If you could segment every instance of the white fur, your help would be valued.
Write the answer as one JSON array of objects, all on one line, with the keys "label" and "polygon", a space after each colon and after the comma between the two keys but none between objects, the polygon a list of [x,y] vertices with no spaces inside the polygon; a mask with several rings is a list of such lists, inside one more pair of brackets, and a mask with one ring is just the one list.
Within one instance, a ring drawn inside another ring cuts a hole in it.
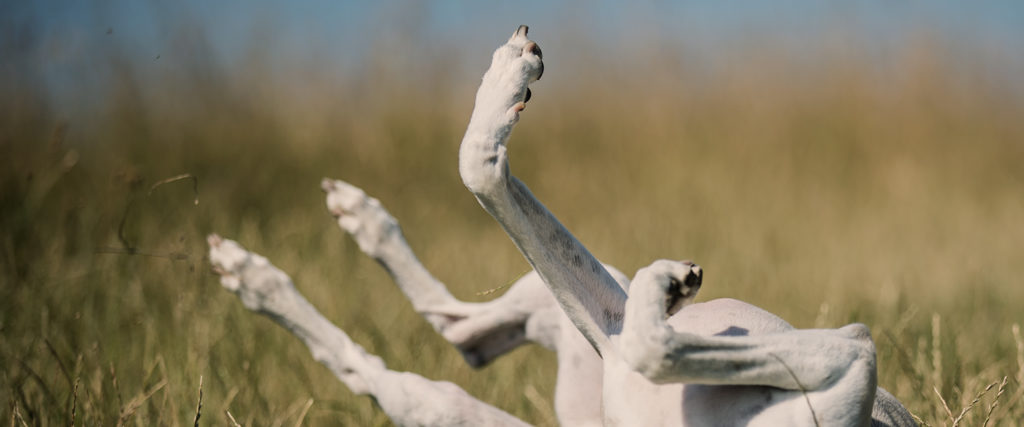
[{"label": "white fur", "polygon": [[[536,270],[517,281],[505,295],[485,304],[459,302],[420,264],[406,244],[395,221],[376,200],[344,182],[324,180],[329,209],[339,217],[339,225],[353,235],[362,250],[383,263],[415,307],[447,339],[458,347],[469,362],[477,367],[527,341],[537,342],[558,353],[559,369],[556,404],[560,421],[567,425],[608,424],[635,425],[914,425],[908,413],[891,394],[875,387],[874,348],[866,328],[858,324],[835,330],[798,331],[768,312],[730,298],[692,304],[702,271],[690,262],[659,261],[636,273],[626,300],[624,275],[600,263],[509,173],[505,143],[524,106],[528,84],[540,77],[543,65],[535,45],[526,38],[526,28],[521,26],[507,43],[496,51],[480,88],[474,112],[460,151],[460,171],[467,186],[506,230]],[[378,357],[369,354],[321,316],[293,287],[289,278],[263,258],[214,235],[209,238],[211,260],[225,287],[239,295],[246,307],[269,316],[303,340],[314,355],[355,392],[374,395],[383,410],[399,425],[523,425],[520,420],[478,401],[453,384],[428,380],[415,374],[390,371]]]},{"label": "white fur", "polygon": [[[338,224],[351,235],[365,253],[380,262],[419,312],[429,319],[440,319],[434,328],[461,351],[471,365],[480,366],[526,342],[535,342],[557,353],[558,369],[554,405],[560,423],[567,426],[602,425],[601,387],[602,383],[602,361],[563,313],[534,270],[513,283],[504,295],[486,303],[468,303],[455,300],[418,260],[401,233],[396,221],[376,199],[370,198],[360,189],[344,181],[325,179],[321,187],[327,192],[326,203],[328,210],[337,217]],[[675,330],[707,335],[768,334],[793,330],[792,326],[776,316],[746,303],[731,298],[690,305],[669,321]],[[883,389],[877,389],[873,418],[879,425],[911,425],[898,401]],[[604,265],[624,289],[628,284],[628,279],[611,266]],[[422,296],[431,293],[447,295],[432,301]],[[509,328],[525,329],[525,334],[509,334]]]},{"label": "white fur", "polygon": [[477,400],[456,385],[449,382],[430,380],[416,374],[389,370],[380,358],[368,353],[318,312],[294,287],[289,277],[261,256],[247,251],[234,241],[223,239],[215,234],[208,237],[211,264],[222,277],[222,284],[229,290],[237,294],[248,309],[266,315],[298,337],[308,346],[314,358],[326,366],[355,393],[372,395],[377,403],[396,425],[407,426],[527,426],[522,421],[494,407]]},{"label": "white fur", "polygon": [[[527,85],[538,78],[544,67],[523,26],[494,55],[477,94],[475,108],[460,149],[460,172],[464,182],[483,207],[498,221],[551,290],[558,304],[604,360],[604,420],[608,425],[871,425],[876,389],[875,350],[866,327],[856,324],[836,330],[783,330],[757,334],[724,320],[714,301],[704,304],[704,315],[691,322],[678,321],[699,310],[687,306],[666,322],[669,285],[695,274],[692,264],[661,260],[638,272],[630,286],[630,299],[598,261],[579,243],[509,170],[506,142],[523,108]],[[913,424],[905,410],[892,418]]]},{"label": "white fur", "polygon": [[[445,286],[430,274],[417,258],[403,236],[397,222],[380,203],[360,189],[344,181],[324,179],[321,185],[325,193],[327,210],[337,217],[338,225],[353,237],[362,251],[382,264],[417,311],[431,323],[437,332],[456,347],[471,366],[480,367],[522,344],[534,342],[556,352],[558,363],[554,408],[560,423],[567,426],[598,426],[602,424],[601,405],[602,385],[601,360],[559,307],[538,274],[534,270],[515,281],[503,295],[485,303],[469,303],[458,300],[450,294]],[[628,286],[629,278],[611,266],[605,266],[621,286]],[[480,289],[494,287],[481,284]]]}]

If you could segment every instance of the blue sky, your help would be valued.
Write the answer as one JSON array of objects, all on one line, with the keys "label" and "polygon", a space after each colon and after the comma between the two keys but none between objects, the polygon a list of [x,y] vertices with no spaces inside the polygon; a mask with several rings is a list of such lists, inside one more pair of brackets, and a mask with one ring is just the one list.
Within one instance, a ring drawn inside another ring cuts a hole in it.
[{"label": "blue sky", "polygon": [[34,54],[35,68],[55,91],[74,87],[77,80],[102,71],[98,63],[109,50],[150,67],[173,62],[170,46],[188,28],[206,38],[213,56],[227,65],[257,49],[275,64],[327,64],[342,73],[366,60],[368,52],[392,42],[411,50],[429,52],[441,46],[460,52],[462,58],[483,58],[522,22],[531,26],[531,35],[545,46],[545,51],[563,52],[585,43],[626,50],[650,41],[673,43],[713,55],[736,44],[765,37],[796,50],[818,47],[832,36],[854,37],[870,50],[885,51],[925,33],[967,49],[984,49],[1002,56],[1017,71],[1024,69],[1024,1],[822,1],[800,0],[676,2],[671,1],[617,2],[608,0],[563,2],[530,0],[514,2],[443,1],[287,1],[113,0],[75,1],[33,0],[0,6],[0,14],[19,31],[31,33],[38,47]]},{"label": "blue sky", "polygon": [[848,31],[881,38],[900,37],[912,32],[926,30],[980,43],[1018,43],[1024,38],[1024,1],[967,2],[943,0],[921,1],[856,1],[840,2],[801,0],[675,2],[671,1],[619,2],[606,0],[561,2],[530,0],[514,2],[443,1],[287,1],[253,0],[248,1],[146,0],[64,1],[38,0],[13,7],[18,20],[40,29],[47,37],[99,37],[108,28],[150,50],[158,51],[174,24],[188,21],[200,24],[217,47],[227,53],[245,43],[259,25],[269,26],[282,49],[322,48],[341,57],[356,53],[369,42],[397,31],[409,31],[428,39],[472,47],[483,41],[492,42],[487,34],[526,23],[537,29],[553,29],[574,26],[581,30],[603,28],[611,40],[639,32],[669,39],[676,38],[709,44],[752,33],[773,33],[797,40],[827,33],[837,24],[846,24]]}]

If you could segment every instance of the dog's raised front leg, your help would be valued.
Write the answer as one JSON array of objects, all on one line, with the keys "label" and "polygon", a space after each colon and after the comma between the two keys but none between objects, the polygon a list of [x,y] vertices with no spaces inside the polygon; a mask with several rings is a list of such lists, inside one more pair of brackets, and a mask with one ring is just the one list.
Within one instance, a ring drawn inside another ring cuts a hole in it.
[{"label": "dog's raised front leg", "polygon": [[478,91],[472,116],[460,148],[460,172],[464,183],[488,212],[499,222],[529,262],[545,281],[563,310],[599,353],[612,350],[608,336],[618,332],[624,309],[625,293],[597,259],[535,198],[524,184],[510,175],[506,143],[530,93],[527,85],[540,78],[543,71],[540,48],[527,38],[527,27],[521,26],[506,43],[494,52],[491,65],[485,75]]}]

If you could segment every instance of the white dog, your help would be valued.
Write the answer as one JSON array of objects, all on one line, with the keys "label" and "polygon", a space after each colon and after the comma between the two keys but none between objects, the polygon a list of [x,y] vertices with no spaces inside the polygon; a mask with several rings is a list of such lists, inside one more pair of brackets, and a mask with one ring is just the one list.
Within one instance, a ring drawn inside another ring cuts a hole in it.
[{"label": "white dog", "polygon": [[[796,330],[776,316],[742,302],[725,299],[690,305],[701,283],[702,269],[691,262],[659,261],[638,272],[627,288],[624,275],[599,263],[509,171],[505,144],[530,94],[527,86],[544,72],[539,47],[527,38],[524,25],[495,53],[477,95],[476,105],[460,151],[460,171],[466,184],[488,212],[498,220],[535,269],[494,302],[474,304],[459,302],[419,264],[398,230],[397,222],[373,199],[341,181],[324,181],[329,209],[339,217],[339,224],[353,235],[363,251],[382,262],[416,308],[476,367],[530,339],[559,353],[559,378],[555,404],[564,424],[597,423],[631,425],[914,425],[910,416],[893,396],[876,387],[875,352],[866,327],[854,324],[837,330]],[[222,284],[239,294],[247,307],[270,316],[304,340],[316,358],[330,367],[355,393],[371,393],[396,423],[404,425],[519,425],[522,421],[476,400],[450,383],[434,382],[415,375],[387,370],[380,359],[368,354],[324,318],[295,291],[288,277],[260,257],[227,240],[211,235],[211,262],[223,275]]]}]

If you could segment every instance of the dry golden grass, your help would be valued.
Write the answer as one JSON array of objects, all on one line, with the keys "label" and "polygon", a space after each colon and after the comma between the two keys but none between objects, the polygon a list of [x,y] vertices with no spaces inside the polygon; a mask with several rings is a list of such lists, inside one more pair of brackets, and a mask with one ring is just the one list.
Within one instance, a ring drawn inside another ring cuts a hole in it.
[{"label": "dry golden grass", "polygon": [[[384,59],[349,77],[312,69],[297,82],[273,77],[259,61],[219,70],[198,58],[154,87],[140,83],[131,64],[114,55],[115,84],[90,120],[64,121],[18,69],[4,71],[0,104],[0,344],[0,414],[13,425],[181,425],[195,419],[202,377],[202,422],[235,425],[379,425],[388,421],[368,398],[353,395],[310,358],[302,344],[269,321],[248,312],[209,274],[202,235],[216,231],[262,253],[291,275],[299,288],[323,313],[393,368],[453,381],[480,398],[541,426],[555,423],[549,401],[555,359],[537,347],[520,350],[475,372],[416,315],[377,265],[365,258],[327,216],[318,183],[321,176],[343,178],[378,196],[398,219],[422,261],[461,298],[471,299],[516,277],[528,267],[502,232],[462,187],[456,168],[457,151],[477,80],[446,75],[443,61],[422,63],[423,81],[408,81]],[[881,382],[927,425],[1015,425],[1024,415],[1024,346],[1020,338],[1024,228],[1024,133],[1022,100],[1004,94],[999,82],[974,71],[999,67],[997,58],[981,58],[964,67],[959,54],[918,46],[876,68],[868,56],[849,51],[808,64],[783,51],[746,48],[715,70],[694,67],[686,54],[660,56],[637,50],[629,68],[585,52],[568,61],[552,60],[512,140],[512,168],[597,256],[629,273],[657,258],[693,258],[707,269],[701,299],[730,296],[759,305],[802,327],[834,327],[854,321],[870,325],[878,347]],[[150,188],[160,180],[184,173],[197,177],[199,204],[188,179]],[[288,89],[304,85],[316,88],[291,96]]]}]

